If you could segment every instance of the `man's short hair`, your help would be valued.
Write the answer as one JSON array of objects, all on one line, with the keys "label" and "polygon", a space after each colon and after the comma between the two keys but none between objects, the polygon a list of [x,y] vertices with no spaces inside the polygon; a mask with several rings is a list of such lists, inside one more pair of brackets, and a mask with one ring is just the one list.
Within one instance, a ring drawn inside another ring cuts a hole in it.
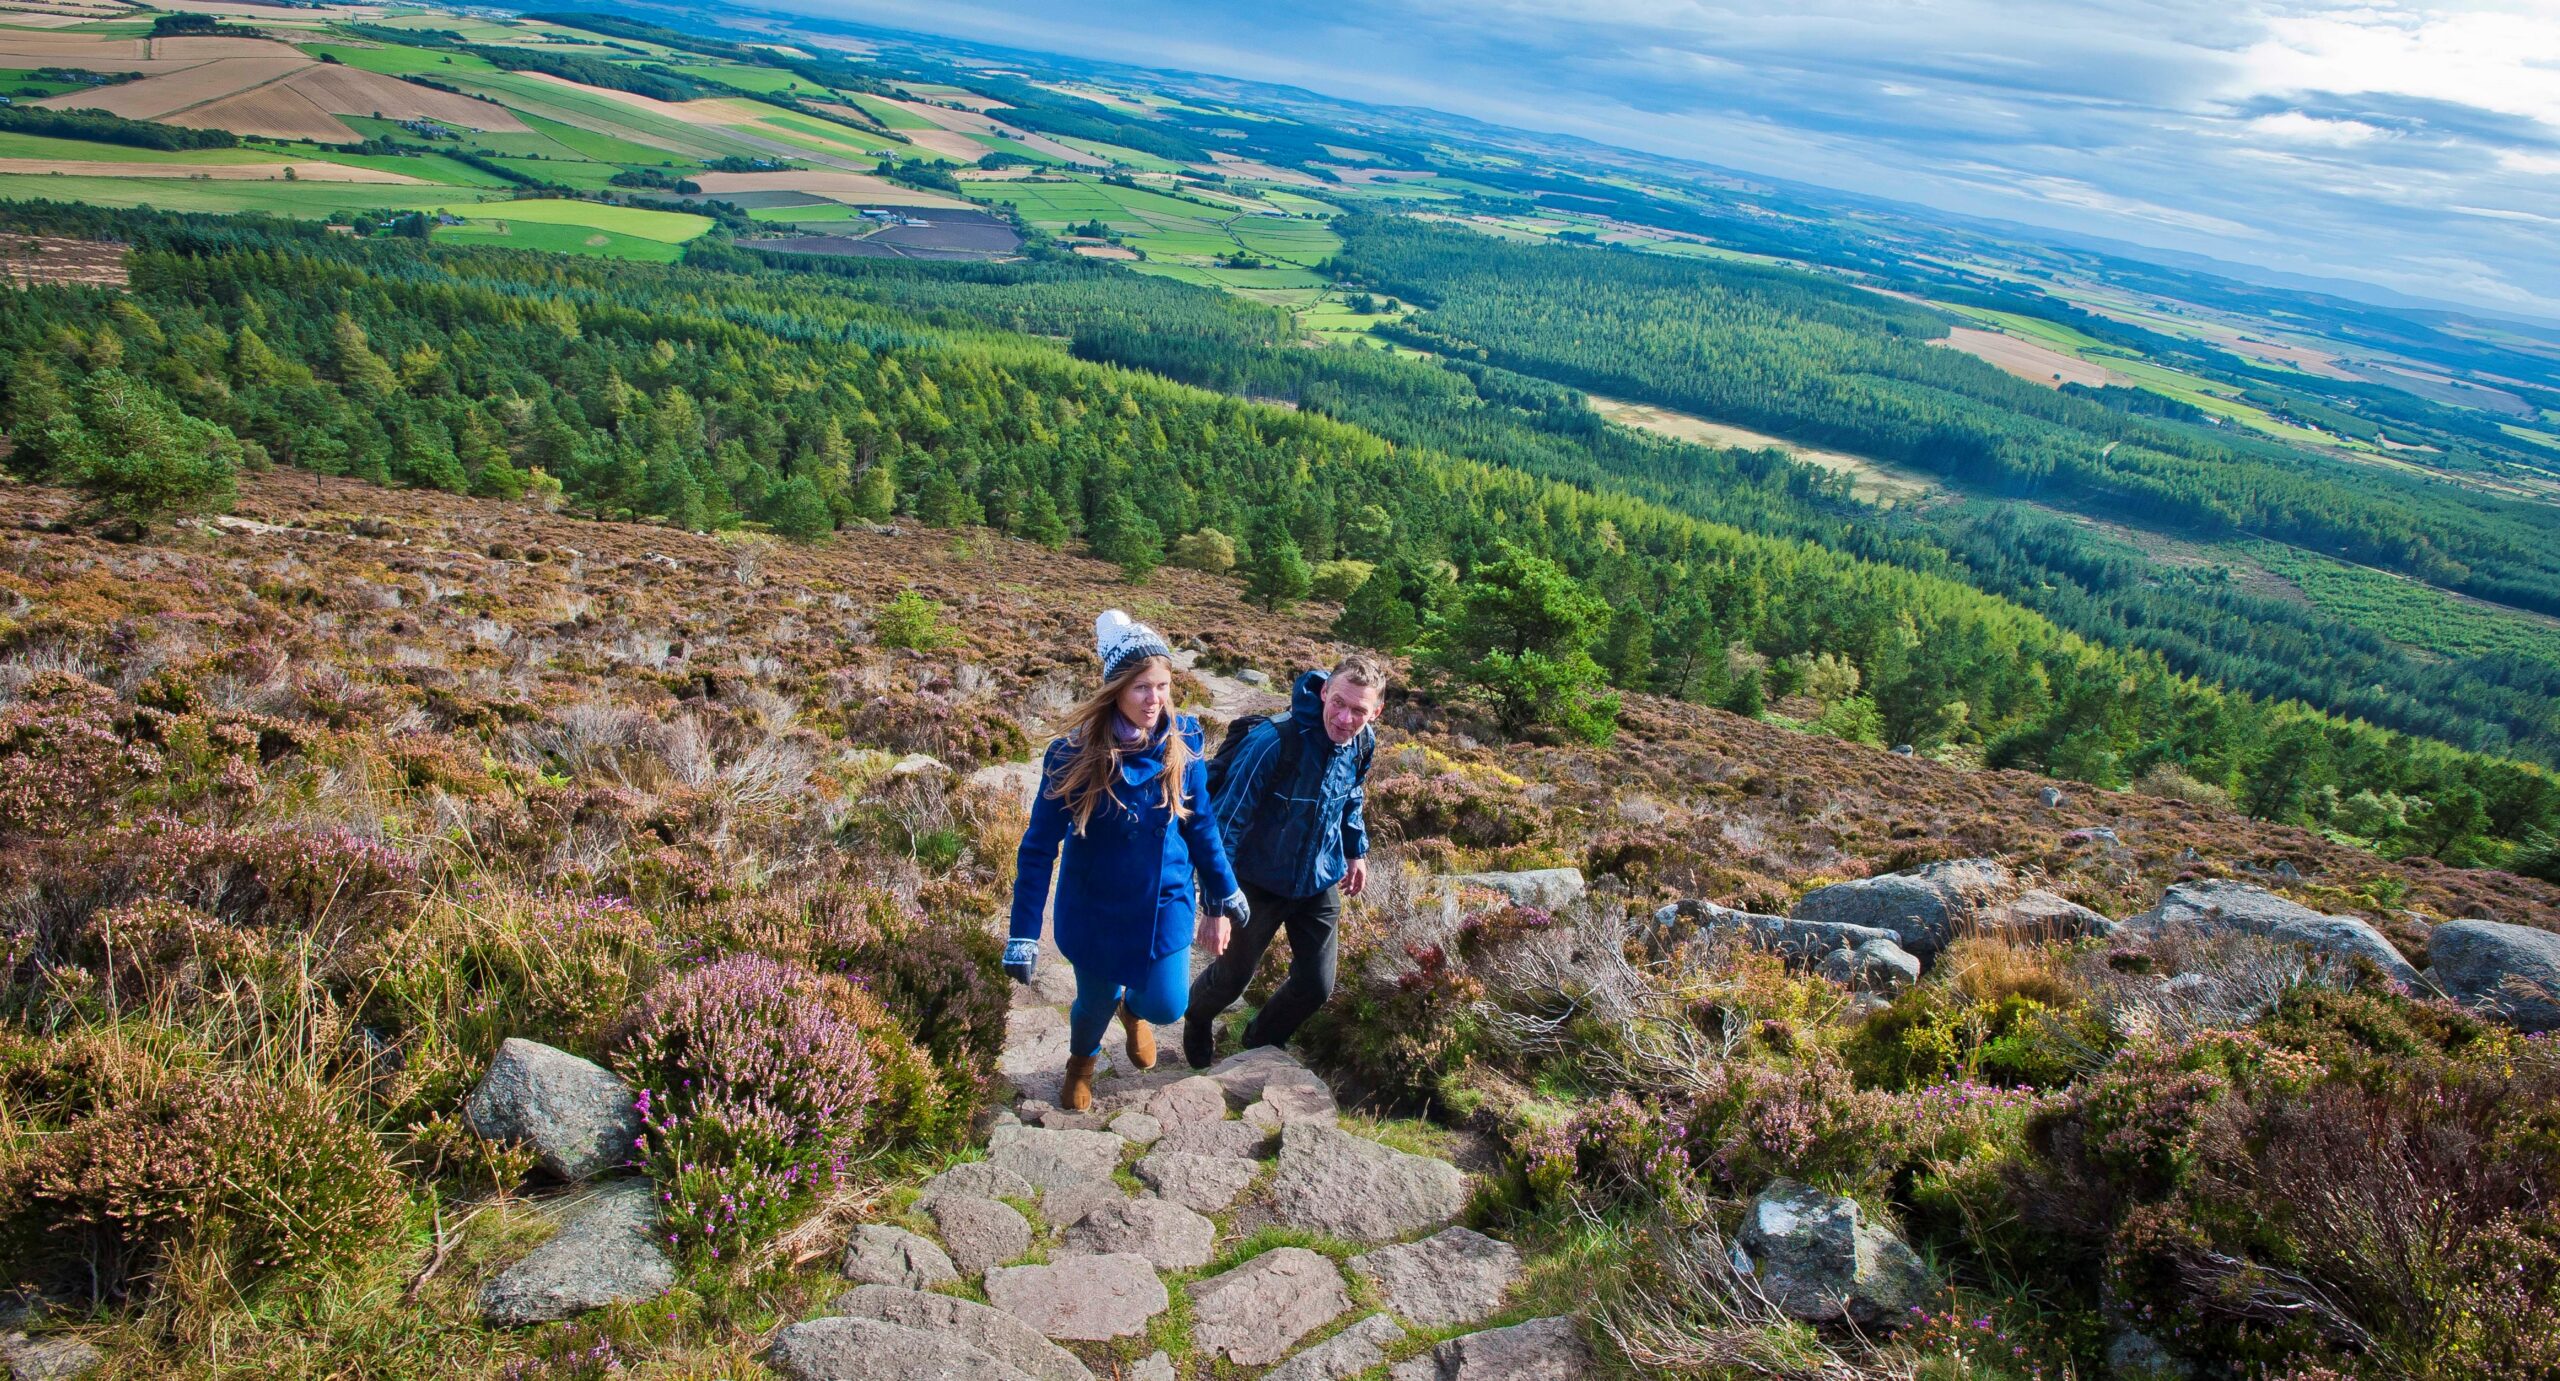
[{"label": "man's short hair", "polygon": [[1329,679],[1336,681],[1347,681],[1353,684],[1377,690],[1383,695],[1391,681],[1391,672],[1384,660],[1368,652],[1356,651],[1344,656],[1333,669]]}]

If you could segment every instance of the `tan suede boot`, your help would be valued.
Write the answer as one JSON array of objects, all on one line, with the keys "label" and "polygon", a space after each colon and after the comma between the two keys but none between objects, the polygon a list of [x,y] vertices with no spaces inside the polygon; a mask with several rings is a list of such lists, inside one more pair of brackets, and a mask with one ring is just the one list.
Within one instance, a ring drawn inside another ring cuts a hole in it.
[{"label": "tan suede boot", "polygon": [[1081,1112],[1089,1110],[1092,1105],[1092,1082],[1098,1062],[1098,1056],[1070,1056],[1066,1062],[1064,1079],[1058,1104],[1064,1111]]},{"label": "tan suede boot", "polygon": [[1136,1017],[1125,1001],[1121,1006],[1119,1015],[1126,1032],[1126,1053],[1133,1066],[1140,1070],[1151,1070],[1156,1064],[1157,1056],[1155,1036],[1151,1024]]}]

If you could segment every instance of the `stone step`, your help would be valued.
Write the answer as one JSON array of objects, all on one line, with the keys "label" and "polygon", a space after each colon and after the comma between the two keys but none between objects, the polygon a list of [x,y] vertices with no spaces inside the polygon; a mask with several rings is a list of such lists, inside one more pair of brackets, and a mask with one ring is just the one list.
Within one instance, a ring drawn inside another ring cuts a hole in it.
[{"label": "stone step", "polygon": [[948,1333],[898,1325],[867,1318],[838,1316],[820,1318],[786,1326],[775,1337],[766,1358],[774,1370],[792,1381],[1034,1381],[1028,1374],[999,1360]]},{"label": "stone step", "polygon": [[989,1306],[956,1297],[878,1285],[864,1285],[838,1296],[828,1308],[828,1315],[863,1318],[951,1336],[1037,1381],[1095,1381],[1089,1369],[1074,1356],[1019,1319]]}]

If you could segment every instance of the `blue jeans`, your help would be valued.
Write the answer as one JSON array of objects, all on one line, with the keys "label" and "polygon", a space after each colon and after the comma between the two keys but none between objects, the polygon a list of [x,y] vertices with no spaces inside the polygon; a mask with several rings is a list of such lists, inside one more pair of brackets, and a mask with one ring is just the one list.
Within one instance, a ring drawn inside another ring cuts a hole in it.
[{"label": "blue jeans", "polygon": [[1069,1055],[1090,1056],[1098,1053],[1111,1020],[1124,1000],[1140,1020],[1163,1026],[1179,1020],[1184,1015],[1189,995],[1189,949],[1176,950],[1144,968],[1136,984],[1125,986],[1081,965],[1075,966],[1077,989],[1070,1011]]}]

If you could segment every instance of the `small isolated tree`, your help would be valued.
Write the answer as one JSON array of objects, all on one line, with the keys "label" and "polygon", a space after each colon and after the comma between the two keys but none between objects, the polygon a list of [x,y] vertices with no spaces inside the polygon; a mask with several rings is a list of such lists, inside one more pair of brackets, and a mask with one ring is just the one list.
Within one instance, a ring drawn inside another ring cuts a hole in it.
[{"label": "small isolated tree", "polygon": [[1831,704],[1815,722],[1814,727],[1819,731],[1848,741],[1871,745],[1882,745],[1884,729],[1883,719],[1872,699],[1862,695],[1849,695]]},{"label": "small isolated tree", "polygon": [[155,386],[113,368],[94,372],[78,386],[69,405],[57,409],[19,438],[42,456],[48,476],[86,491],[98,515],[122,519],[142,529],[168,517],[227,511],[236,497],[236,474],[244,457],[240,441],[223,426],[189,416]]},{"label": "small isolated tree", "polygon": [[1551,561],[1506,546],[1502,559],[1479,568],[1460,588],[1460,604],[1431,659],[1435,667],[1486,695],[1504,726],[1514,732],[1547,729],[1597,745],[1613,737],[1620,700],[1607,690],[1606,674],[1590,653],[1609,616],[1606,604]]},{"label": "small isolated tree", "polygon": [[813,481],[805,475],[796,475],[776,486],[766,504],[764,519],[777,535],[795,542],[814,542],[829,536],[834,529],[833,516]]},{"label": "small isolated tree", "polygon": [[956,632],[946,623],[941,603],[912,590],[906,590],[894,597],[877,615],[874,625],[874,641],[884,648],[930,650],[949,646],[959,641]]},{"label": "small isolated tree", "polygon": [[1169,563],[1177,567],[1214,574],[1223,574],[1233,569],[1238,561],[1235,541],[1215,528],[1203,527],[1176,540],[1169,556]]}]

